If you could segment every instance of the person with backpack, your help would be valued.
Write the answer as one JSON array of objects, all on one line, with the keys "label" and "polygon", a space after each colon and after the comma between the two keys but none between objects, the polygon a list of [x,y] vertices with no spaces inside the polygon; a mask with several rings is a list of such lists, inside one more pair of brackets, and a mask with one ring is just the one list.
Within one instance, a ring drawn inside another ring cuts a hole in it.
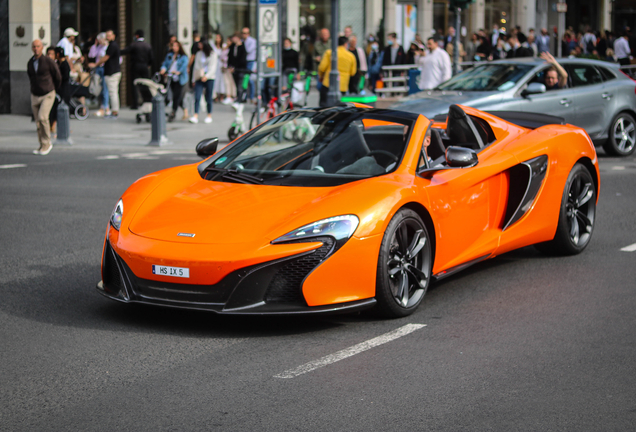
[{"label": "person with backpack", "polygon": [[585,33],[581,39],[580,44],[583,50],[584,54],[592,55],[596,48],[597,39],[589,26],[586,29]]}]

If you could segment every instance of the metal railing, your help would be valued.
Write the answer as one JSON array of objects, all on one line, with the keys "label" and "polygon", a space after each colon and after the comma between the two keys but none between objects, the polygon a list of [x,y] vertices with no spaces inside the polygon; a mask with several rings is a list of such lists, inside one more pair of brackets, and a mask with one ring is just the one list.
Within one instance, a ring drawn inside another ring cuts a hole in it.
[{"label": "metal railing", "polygon": [[408,84],[409,80],[408,71],[412,69],[416,69],[418,65],[412,64],[405,65],[398,65],[382,66],[382,80],[385,84],[384,88],[376,89],[376,93],[393,96],[402,96],[408,94],[409,88]]}]

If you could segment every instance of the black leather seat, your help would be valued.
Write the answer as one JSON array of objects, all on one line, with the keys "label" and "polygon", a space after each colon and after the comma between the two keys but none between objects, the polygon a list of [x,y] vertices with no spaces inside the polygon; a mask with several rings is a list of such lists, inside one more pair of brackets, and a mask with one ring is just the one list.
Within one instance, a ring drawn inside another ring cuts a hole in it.
[{"label": "black leather seat", "polygon": [[445,155],[445,148],[439,131],[431,128],[431,139],[429,147],[427,149],[427,154],[430,159],[435,160]]},{"label": "black leather seat", "polygon": [[450,140],[450,144],[454,146],[458,146],[470,148],[478,150],[484,147],[485,143],[471,118],[457,105],[450,105],[449,110],[446,132]]}]

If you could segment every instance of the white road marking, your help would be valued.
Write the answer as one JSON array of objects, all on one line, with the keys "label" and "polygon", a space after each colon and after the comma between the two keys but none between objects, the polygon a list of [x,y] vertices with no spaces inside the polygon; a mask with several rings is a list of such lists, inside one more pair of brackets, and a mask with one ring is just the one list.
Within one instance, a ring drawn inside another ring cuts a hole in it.
[{"label": "white road marking", "polygon": [[182,154],[193,153],[193,151],[191,150],[159,150],[155,151],[151,151],[150,154],[153,155],[161,155],[178,154]]},{"label": "white road marking", "polygon": [[624,166],[614,166],[613,165],[612,170],[624,170],[627,168]]},{"label": "white road marking", "polygon": [[4,165],[0,165],[0,169],[5,169],[18,168],[25,167],[28,165],[24,164],[8,164]]},{"label": "white road marking", "polygon": [[425,324],[408,324],[404,326],[385,334],[358,344],[322,358],[305,364],[293,369],[288,370],[280,374],[274,376],[274,378],[293,378],[347,358],[375,347],[381,345],[399,338],[413,332],[426,326]]},{"label": "white road marking", "polygon": [[124,154],[121,156],[128,158],[137,158],[149,156],[149,153],[145,152],[147,153],[132,153]]},{"label": "white road marking", "polygon": [[172,160],[190,161],[194,161],[203,160],[199,157],[195,156],[186,157],[188,156],[185,156],[181,157],[172,157]]},{"label": "white road marking", "polygon": [[95,159],[102,160],[107,160],[118,159],[121,157],[117,155],[107,155],[103,156],[100,156]]},{"label": "white road marking", "polygon": [[619,250],[627,252],[632,252],[636,251],[636,243],[635,243],[628,246],[624,247]]}]

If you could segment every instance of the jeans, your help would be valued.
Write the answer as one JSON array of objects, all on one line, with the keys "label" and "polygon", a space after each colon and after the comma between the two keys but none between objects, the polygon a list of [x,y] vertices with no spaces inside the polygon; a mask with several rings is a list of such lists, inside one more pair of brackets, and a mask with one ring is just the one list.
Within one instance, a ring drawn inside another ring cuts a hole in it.
[{"label": "jeans", "polygon": [[214,80],[209,79],[205,82],[201,81],[196,81],[194,91],[195,89],[195,95],[194,106],[195,114],[199,114],[201,96],[205,87],[205,97],[207,104],[207,110],[208,114],[211,114],[213,109],[213,102],[212,98],[214,86]]},{"label": "jeans", "polygon": [[277,96],[276,91],[278,84],[278,77],[271,77],[267,78],[263,78],[261,93],[263,104],[268,104],[272,97]]},{"label": "jeans", "polygon": [[99,67],[95,68],[95,73],[99,76],[101,77],[101,83],[102,89],[101,93],[102,101],[101,107],[106,110],[109,106],[109,97],[108,88],[104,79],[104,70],[103,65]]},{"label": "jeans", "polygon": [[[251,74],[250,77],[249,85],[248,89],[248,98],[252,100],[255,96],[255,84],[256,74]],[[252,71],[255,72],[256,70],[256,61],[247,61],[247,69]]]},{"label": "jeans", "polygon": [[183,91],[184,86],[179,83],[179,81],[175,81],[171,80],[170,83],[170,87],[172,91],[172,110],[174,114],[179,107],[183,108]]}]

